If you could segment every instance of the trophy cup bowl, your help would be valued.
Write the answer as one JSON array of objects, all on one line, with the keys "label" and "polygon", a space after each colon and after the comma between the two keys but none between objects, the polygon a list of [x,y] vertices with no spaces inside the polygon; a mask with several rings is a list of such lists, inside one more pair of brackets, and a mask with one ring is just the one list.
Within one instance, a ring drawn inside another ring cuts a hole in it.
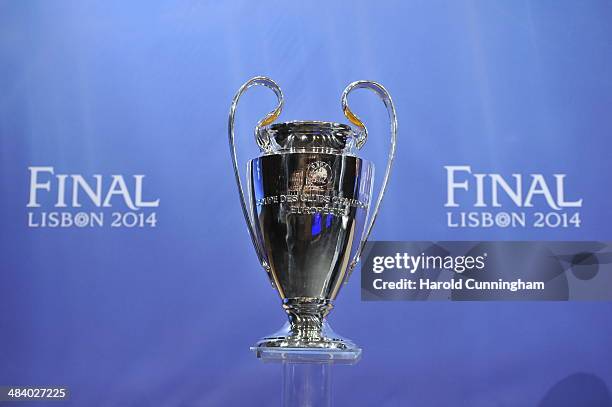
[{"label": "trophy cup bowl", "polygon": [[[280,88],[268,77],[256,77],[244,84],[235,96],[230,113],[229,126],[230,149],[243,212],[259,260],[280,296],[289,321],[280,331],[258,341],[254,348],[258,355],[265,350],[343,352],[359,356],[361,350],[352,342],[335,334],[326,322],[326,318],[341,287],[357,264],[372,227],[385,191],[395,151],[397,126],[393,104],[389,95],[382,86],[374,82],[360,81],[349,84],[342,96],[342,107],[347,118],[358,128],[356,132],[350,125],[316,121],[296,121],[273,124],[283,108],[283,97]],[[386,105],[391,122],[391,146],[386,170],[378,197],[371,212],[374,175],[374,164],[355,155],[367,140],[367,128],[348,107],[347,96],[354,88],[367,88],[375,91]],[[238,100],[244,91],[253,85],[264,85],[276,93],[278,100],[277,108],[259,122],[255,129],[255,139],[263,154],[249,161],[247,167],[247,199],[244,194],[237,163],[234,139],[234,117]]]}]

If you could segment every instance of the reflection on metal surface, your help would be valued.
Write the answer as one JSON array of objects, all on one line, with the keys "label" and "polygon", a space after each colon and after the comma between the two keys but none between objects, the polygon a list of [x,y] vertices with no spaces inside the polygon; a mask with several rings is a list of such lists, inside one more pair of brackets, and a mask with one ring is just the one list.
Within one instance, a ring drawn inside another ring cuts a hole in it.
[{"label": "reflection on metal surface", "polygon": [[[360,127],[356,133],[349,125],[315,121],[300,121],[272,124],[282,110],[283,96],[279,86],[269,78],[257,77],[245,83],[235,96],[231,106],[229,121],[229,136],[230,150],[243,213],[260,262],[278,291],[290,321],[281,331],[258,342],[256,348],[258,356],[266,348],[298,349],[324,349],[332,351],[350,351],[357,359],[361,351],[353,343],[335,334],[325,320],[342,285],[359,260],[361,251],[370,233],[385,191],[395,151],[397,125],[394,108],[389,95],[382,86],[373,82],[361,81],[350,84],[342,95],[342,107],[349,120]],[[357,157],[356,152],[367,140],[367,128],[348,107],[347,95],[356,88],[367,88],[377,92],[387,107],[391,123],[391,145],[387,167],[378,198],[372,202],[374,167],[372,163]],[[255,127],[255,139],[263,154],[249,161],[246,194],[243,189],[237,162],[234,135],[234,117],[239,98],[245,90],[254,85],[263,85],[273,90],[278,98],[278,106]]]}]

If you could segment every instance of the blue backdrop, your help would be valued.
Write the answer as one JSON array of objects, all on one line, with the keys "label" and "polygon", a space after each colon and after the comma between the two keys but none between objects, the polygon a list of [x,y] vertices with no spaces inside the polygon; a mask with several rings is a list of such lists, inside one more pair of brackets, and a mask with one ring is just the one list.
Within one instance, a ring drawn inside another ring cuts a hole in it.
[{"label": "blue backdrop", "polygon": [[[350,81],[369,78],[384,83],[396,102],[400,127],[397,162],[373,237],[379,240],[611,240],[610,192],[612,116],[612,4],[609,0],[407,1],[293,3],[289,2],[115,1],[1,1],[0,10],[0,385],[69,385],[74,406],[201,406],[276,405],[280,388],[280,367],[261,364],[247,348],[257,339],[279,328],[284,318],[279,302],[256,258],[240,212],[227,147],[227,116],[233,92],[249,77],[265,74],[275,79],[285,91],[286,105],[281,119],[343,120],[339,95]],[[609,406],[612,381],[611,303],[361,303],[358,277],[344,288],[330,319],[335,329],[364,347],[363,359],[357,366],[336,368],[333,387],[338,406],[563,406]],[[567,188],[584,199],[582,227],[561,230],[521,229],[448,229],[445,219],[446,180],[443,166],[463,164],[485,172],[568,173]],[[132,229],[90,228],[47,229],[26,227],[30,165],[53,166],[57,172],[71,174],[146,174],[146,194],[160,199],[157,228]],[[364,153],[382,167],[388,140],[385,107],[365,90],[352,96],[355,109],[369,125],[370,139]],[[275,102],[267,90],[255,89],[244,97],[237,115],[241,161],[257,155],[252,133],[254,124]]]}]

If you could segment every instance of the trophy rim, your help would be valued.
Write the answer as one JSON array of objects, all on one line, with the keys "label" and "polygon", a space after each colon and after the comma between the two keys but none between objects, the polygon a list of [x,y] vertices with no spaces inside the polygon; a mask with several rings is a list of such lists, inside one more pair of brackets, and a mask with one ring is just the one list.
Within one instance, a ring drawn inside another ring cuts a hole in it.
[{"label": "trophy rim", "polygon": [[270,148],[266,153],[303,151],[318,152],[328,152],[336,154],[349,154],[353,152],[358,136],[350,125],[334,122],[307,120],[297,120],[271,124],[265,127],[259,129],[259,134],[270,141]]},{"label": "trophy rim", "polygon": [[356,137],[357,135],[350,125],[342,123],[329,121],[307,120],[291,120],[293,121],[280,122],[271,124],[263,128],[263,129],[274,132],[285,131],[289,132],[293,130],[300,130],[300,132],[313,133],[318,133],[322,131],[329,132],[333,132],[346,137]]}]

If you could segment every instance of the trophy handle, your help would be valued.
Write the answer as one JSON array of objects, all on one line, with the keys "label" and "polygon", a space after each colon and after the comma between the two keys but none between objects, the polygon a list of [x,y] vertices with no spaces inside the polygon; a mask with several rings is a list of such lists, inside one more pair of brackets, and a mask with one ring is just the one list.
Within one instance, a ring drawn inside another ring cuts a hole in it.
[{"label": "trophy handle", "polygon": [[368,223],[364,230],[360,244],[354,257],[349,265],[345,283],[360,260],[362,252],[371,232],[378,214],[380,206],[386,190],[393,162],[395,156],[397,135],[397,124],[396,111],[391,97],[387,90],[380,84],[372,81],[357,81],[348,85],[341,96],[342,109],[348,120],[360,129],[356,145],[358,149],[361,149],[367,140],[368,132],[366,126],[356,114],[352,112],[348,105],[347,98],[351,91],[362,88],[369,89],[375,92],[382,100],[387,110],[390,122],[390,133],[391,133],[389,154],[385,173],[379,194],[377,198],[372,212],[369,218]]},{"label": "trophy handle", "polygon": [[243,189],[238,167],[235,143],[234,129],[235,115],[238,102],[243,93],[249,88],[253,86],[262,85],[272,90],[276,95],[278,102],[276,108],[259,121],[255,129],[255,138],[258,145],[262,151],[266,151],[269,147],[270,142],[265,132],[261,132],[259,128],[271,124],[280,114],[282,110],[284,102],[284,98],[281,89],[272,79],[263,76],[259,76],[251,79],[242,85],[235,95],[232,101],[229,115],[228,130],[229,144],[235,178],[243,214],[246,222],[251,239],[262,267],[269,273],[270,270],[264,250],[258,240],[255,232],[254,219],[255,216],[251,208],[246,205]]}]

